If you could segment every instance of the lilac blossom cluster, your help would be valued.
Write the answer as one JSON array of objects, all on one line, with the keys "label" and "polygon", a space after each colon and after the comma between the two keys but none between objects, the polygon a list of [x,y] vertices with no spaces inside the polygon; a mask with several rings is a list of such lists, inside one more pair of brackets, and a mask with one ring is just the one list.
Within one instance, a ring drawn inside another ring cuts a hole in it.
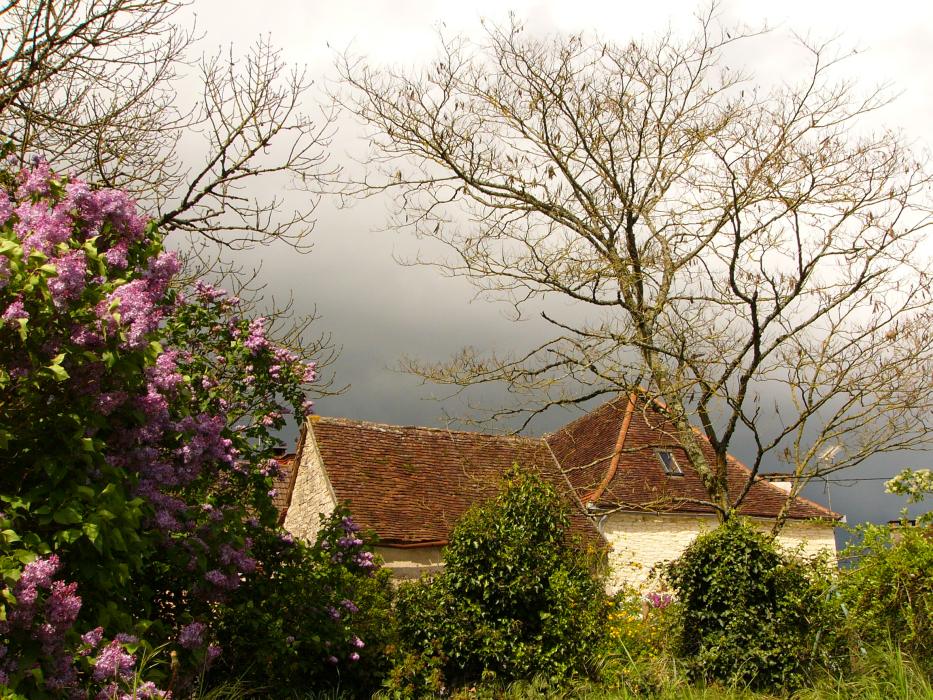
[{"label": "lilac blossom cluster", "polygon": [[[26,564],[12,592],[16,602],[5,621],[0,622],[0,632],[6,641],[18,636],[38,642],[44,659],[44,685],[49,691],[84,698],[75,654],[69,651],[67,642],[82,606],[76,583],[55,579],[62,566],[59,556],[54,555],[38,558]],[[136,657],[125,650],[124,644],[135,642],[135,638],[120,635],[98,650],[103,640],[103,628],[98,627],[80,636],[80,646],[76,655],[91,657],[91,682],[102,686],[96,696],[100,700],[115,698],[124,699],[169,698],[170,694],[159,689],[151,682],[137,684],[132,696],[122,689],[127,685],[133,685],[136,669]],[[0,686],[7,685],[11,675],[21,669],[20,660],[9,653],[10,646],[3,642],[0,646]]]},{"label": "lilac blossom cluster", "polygon": [[[0,635],[5,639],[17,634],[29,637],[38,642],[44,655],[54,659],[47,670],[46,686],[51,689],[61,689],[71,687],[77,682],[77,675],[72,664],[73,658],[64,652],[66,634],[74,624],[81,608],[81,599],[76,593],[76,584],[53,579],[62,565],[56,554],[45,558],[36,559],[25,566],[12,591],[17,603],[9,613],[5,621],[0,621]],[[6,685],[8,677],[18,669],[18,660],[8,653],[8,647],[4,644],[0,649],[0,685]]]},{"label": "lilac blossom cluster", "polygon": [[[269,489],[278,467],[270,461],[274,442],[267,429],[283,427],[288,409],[310,411],[301,383],[315,381],[315,366],[269,340],[266,319],[243,319],[239,300],[210,285],[197,284],[189,301],[172,284],[181,264],[175,254],[162,251],[158,236],[127,193],[93,188],[80,180],[58,177],[43,160],[18,173],[18,186],[10,193],[0,190],[0,330],[5,392],[34,393],[36,412],[62,409],[81,426],[63,464],[74,471],[63,483],[97,494],[114,484],[139,513],[121,521],[146,556],[160,556],[174,564],[188,604],[210,607],[230,596],[257,568],[250,534],[276,525]],[[11,593],[17,602],[0,632],[27,634],[49,659],[48,682],[67,687],[72,680],[74,655],[93,663],[93,682],[105,685],[98,697],[122,697],[134,661],[119,638],[104,645],[101,627],[84,634],[79,651],[68,650],[62,641],[71,631],[81,606],[76,584],[51,580],[61,561],[51,556],[26,565]],[[176,631],[180,648],[201,649],[209,662],[221,653],[204,622],[193,622]],[[24,409],[21,427],[0,417],[0,431],[21,439],[33,423]],[[7,644],[0,646],[0,673],[9,675],[21,652]],[[163,697],[156,688],[145,686],[132,697]],[[88,458],[68,460],[83,451]]]},{"label": "lilac blossom cluster", "polygon": [[364,541],[359,537],[360,527],[348,516],[344,516],[340,522],[341,534],[333,541],[325,538],[319,543],[320,547],[331,552],[331,562],[337,564],[349,564],[365,571],[371,571],[375,569],[375,564],[372,552],[363,549]]}]

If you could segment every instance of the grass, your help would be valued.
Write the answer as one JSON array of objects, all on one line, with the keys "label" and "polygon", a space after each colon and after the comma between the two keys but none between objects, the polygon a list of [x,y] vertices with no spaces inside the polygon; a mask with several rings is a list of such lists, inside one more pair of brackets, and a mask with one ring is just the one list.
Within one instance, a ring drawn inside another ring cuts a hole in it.
[{"label": "grass", "polygon": [[[674,665],[661,664],[653,669],[657,679],[656,687],[651,692],[623,685],[617,687],[585,681],[562,685],[555,684],[545,677],[498,686],[492,685],[460,690],[452,696],[452,700],[673,700],[933,700],[933,681],[914,662],[894,646],[872,652],[859,662],[853,673],[842,677],[826,677],[815,679],[813,685],[791,694],[773,695],[736,687],[691,685]],[[198,695],[196,700],[240,700],[248,698],[271,697],[268,691],[251,691],[238,682],[232,682]],[[351,696],[332,691],[319,691],[300,696],[302,700],[353,700]]]}]

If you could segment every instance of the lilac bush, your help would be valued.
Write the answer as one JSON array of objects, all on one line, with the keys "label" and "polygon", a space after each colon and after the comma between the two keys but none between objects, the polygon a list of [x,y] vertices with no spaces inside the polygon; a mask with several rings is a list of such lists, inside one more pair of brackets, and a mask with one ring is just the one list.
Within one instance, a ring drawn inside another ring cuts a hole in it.
[{"label": "lilac bush", "polygon": [[[223,643],[212,630],[211,618],[257,570],[260,543],[281,538],[271,497],[276,431],[284,427],[289,414],[307,412],[306,385],[315,379],[314,367],[268,339],[265,320],[244,316],[238,300],[205,283],[182,289],[174,283],[181,264],[127,194],[58,175],[43,161],[17,172],[0,171],[0,427],[0,618],[3,622],[1,684],[34,697],[59,697],[67,690],[95,687],[102,697],[157,696],[159,683],[181,685],[223,654]],[[156,685],[128,685],[138,672],[136,656],[163,644],[178,651],[179,668],[157,663],[147,671]]]},{"label": "lilac bush", "polygon": [[357,697],[365,697],[378,687],[389,663],[387,648],[393,641],[394,627],[391,611],[391,588],[388,571],[376,566],[368,537],[363,534],[345,509],[340,508],[323,520],[315,543],[311,545],[285,538],[261,543],[260,560],[277,562],[275,567],[264,567],[233,595],[233,603],[220,612],[216,625],[220,636],[229,641],[219,662],[213,670],[217,680],[234,673],[256,687],[273,689],[283,697],[305,693],[310,688],[338,688]]}]

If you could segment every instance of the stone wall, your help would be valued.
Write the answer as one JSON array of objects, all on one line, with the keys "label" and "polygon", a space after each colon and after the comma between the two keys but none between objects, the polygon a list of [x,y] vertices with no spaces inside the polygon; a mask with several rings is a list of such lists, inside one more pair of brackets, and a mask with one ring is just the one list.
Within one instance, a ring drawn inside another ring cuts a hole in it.
[{"label": "stone wall", "polygon": [[373,549],[384,561],[386,566],[392,570],[393,580],[397,582],[419,578],[423,575],[436,573],[443,569],[442,547],[428,547],[406,548],[378,546]]},{"label": "stone wall", "polygon": [[336,507],[336,497],[325,475],[320,454],[314,438],[313,430],[309,427],[304,435],[303,446],[296,459],[300,459],[290,504],[284,522],[284,528],[296,537],[313,543],[320,525],[320,514],[331,514]]},{"label": "stone wall", "polygon": [[[669,514],[661,515],[622,513],[614,513],[597,520],[598,526],[610,544],[611,550],[608,556],[609,572],[606,589],[614,593],[623,585],[644,588],[654,565],[677,558],[699,534],[715,528],[718,521],[714,515],[700,516]],[[800,551],[805,555],[812,555],[826,550],[836,553],[833,526],[821,523],[789,521],[778,538],[778,543],[786,549]],[[770,530],[771,521],[758,519],[757,524],[762,531]]]}]

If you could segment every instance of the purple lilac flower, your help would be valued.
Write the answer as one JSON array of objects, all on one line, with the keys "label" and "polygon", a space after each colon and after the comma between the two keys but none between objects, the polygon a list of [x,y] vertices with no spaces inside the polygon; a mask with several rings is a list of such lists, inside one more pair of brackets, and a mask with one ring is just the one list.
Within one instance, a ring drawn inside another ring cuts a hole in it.
[{"label": "purple lilac flower", "polygon": [[54,261],[58,276],[49,280],[48,285],[49,290],[52,295],[54,304],[60,308],[67,302],[78,297],[84,288],[87,272],[86,255],[83,250],[73,250]]},{"label": "purple lilac flower", "polygon": [[115,679],[119,677],[128,678],[132,675],[135,662],[134,656],[125,652],[120,642],[115,639],[105,646],[94,661],[93,679],[98,682],[111,679]]},{"label": "purple lilac flower", "polygon": [[208,646],[207,653],[207,661],[211,662],[221,655],[222,651],[222,647],[213,643],[212,645]]},{"label": "purple lilac flower", "polygon": [[58,691],[62,691],[76,686],[78,680],[77,673],[74,667],[74,658],[68,654],[63,654],[53,659],[51,672],[47,673],[45,680],[45,685],[49,690]]},{"label": "purple lilac flower", "polygon": [[49,191],[49,182],[52,178],[51,168],[48,162],[44,159],[40,158],[34,164],[32,168],[25,168],[19,173],[20,185],[16,192],[17,199],[26,199],[36,195],[46,195]]},{"label": "purple lilac flower", "polygon": [[118,269],[126,269],[128,265],[128,261],[129,245],[127,241],[121,241],[104,253],[104,256],[109,265]]},{"label": "purple lilac flower", "polygon": [[73,624],[76,619],[82,604],[81,598],[76,594],[77,588],[77,583],[73,582],[67,584],[62,581],[54,581],[50,588],[50,593],[46,603],[46,616],[48,620],[58,631],[63,632]]},{"label": "purple lilac flower", "polygon": [[359,649],[364,648],[365,644],[359,637],[355,636],[351,638],[351,645]]},{"label": "purple lilac flower", "polygon": [[18,220],[14,227],[14,233],[23,241],[23,252],[27,255],[34,251],[38,251],[47,256],[51,256],[56,246],[67,241],[71,237],[73,229],[73,223],[66,205],[60,204],[51,208],[45,203],[36,203],[26,202],[19,205],[15,211]]},{"label": "purple lilac flower", "polygon": [[12,321],[20,319],[27,319],[31,316],[25,309],[23,301],[20,296],[11,303],[8,306],[0,318],[5,321]]},{"label": "purple lilac flower", "polygon": [[192,622],[181,629],[178,636],[178,643],[183,647],[187,649],[194,649],[203,645],[204,641],[204,634],[207,628],[206,624],[199,622]]},{"label": "purple lilac flower", "polygon": [[3,289],[6,285],[10,275],[9,259],[5,255],[0,255],[0,289]]},{"label": "purple lilac flower", "polygon": [[71,338],[72,342],[81,347],[88,348],[94,348],[98,347],[103,343],[103,339],[101,335],[97,330],[88,328],[84,326],[78,326],[72,333]]},{"label": "purple lilac flower", "polygon": [[13,204],[6,193],[0,193],[0,225],[6,224],[13,212]]},{"label": "purple lilac flower", "polygon": [[258,354],[260,350],[267,348],[269,344],[265,335],[265,318],[259,317],[250,322],[248,330],[249,334],[243,345],[254,355]]},{"label": "purple lilac flower", "polygon": [[60,561],[57,555],[53,554],[47,557],[36,559],[25,566],[13,594],[16,595],[16,588],[25,587],[35,587],[47,589],[51,586],[52,578],[61,566]]},{"label": "purple lilac flower", "polygon": [[354,602],[348,599],[341,600],[341,604],[349,613],[353,614],[358,613],[359,609]]},{"label": "purple lilac flower", "polygon": [[103,627],[96,627],[96,628],[87,632],[81,636],[81,641],[86,644],[90,645],[92,647],[96,647],[102,639],[103,635]]},{"label": "purple lilac flower", "polygon": [[226,583],[226,576],[218,570],[213,569],[205,573],[204,579],[216,587],[223,587]]},{"label": "purple lilac flower", "polygon": [[158,356],[154,365],[146,370],[147,378],[152,388],[156,389],[160,392],[171,392],[180,384],[184,381],[182,376],[178,371],[177,362],[179,353],[176,351],[166,351]]}]

